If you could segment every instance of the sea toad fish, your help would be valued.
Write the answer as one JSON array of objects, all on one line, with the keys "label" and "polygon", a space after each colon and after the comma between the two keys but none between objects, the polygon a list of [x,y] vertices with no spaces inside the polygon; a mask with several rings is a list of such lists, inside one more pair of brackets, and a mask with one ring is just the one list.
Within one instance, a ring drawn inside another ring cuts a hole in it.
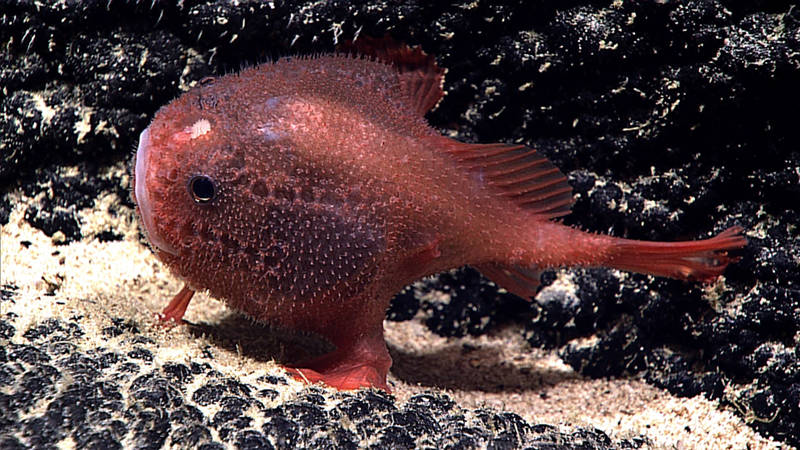
[{"label": "sea toad fish", "polygon": [[294,376],[342,389],[373,387],[389,390],[386,379],[391,362],[383,336],[383,318],[392,295],[419,278],[468,263],[502,287],[525,298],[535,296],[540,268],[569,265],[602,266],[673,278],[704,281],[715,279],[734,258],[726,253],[747,243],[737,226],[709,239],[683,242],[646,242],[588,233],[553,220],[569,213],[573,198],[566,177],[542,155],[524,145],[463,143],[442,136],[426,123],[424,116],[442,97],[443,73],[432,56],[389,39],[361,39],[356,47],[360,55],[346,52],[313,57],[285,58],[203,82],[159,110],[141,135],[135,157],[133,198],[153,252],[186,284],[163,312],[162,319],[180,321],[195,290],[204,290],[259,322],[320,335],[336,346],[334,351],[289,369]]}]

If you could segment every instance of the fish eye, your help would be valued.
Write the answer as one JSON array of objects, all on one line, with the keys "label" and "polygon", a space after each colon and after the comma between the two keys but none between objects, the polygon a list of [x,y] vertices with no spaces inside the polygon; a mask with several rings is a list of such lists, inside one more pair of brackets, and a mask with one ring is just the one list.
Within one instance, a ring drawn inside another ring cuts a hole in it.
[{"label": "fish eye", "polygon": [[198,175],[191,178],[189,182],[189,191],[196,203],[200,203],[202,204],[210,202],[216,196],[216,188],[214,182],[208,176],[202,175]]}]

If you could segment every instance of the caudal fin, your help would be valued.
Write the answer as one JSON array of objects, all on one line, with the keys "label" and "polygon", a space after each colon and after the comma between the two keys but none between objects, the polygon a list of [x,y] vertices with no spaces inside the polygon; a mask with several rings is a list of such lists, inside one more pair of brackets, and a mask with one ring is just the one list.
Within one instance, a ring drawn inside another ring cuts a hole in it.
[{"label": "caudal fin", "polygon": [[729,256],[727,251],[739,249],[747,245],[747,239],[741,235],[743,228],[734,226],[711,238],[703,240],[674,242],[654,242],[620,239],[614,243],[614,251],[608,265],[623,270],[673,278],[703,281],[709,281],[722,274],[728,264],[737,261],[738,257]]}]

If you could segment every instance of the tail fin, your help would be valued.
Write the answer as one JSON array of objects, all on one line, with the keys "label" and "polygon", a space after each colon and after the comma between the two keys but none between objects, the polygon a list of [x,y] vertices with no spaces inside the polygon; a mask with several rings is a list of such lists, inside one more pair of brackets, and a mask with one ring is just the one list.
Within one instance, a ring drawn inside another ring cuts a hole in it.
[{"label": "tail fin", "polygon": [[607,264],[618,269],[673,278],[703,281],[709,281],[722,274],[728,264],[739,259],[728,255],[727,251],[741,248],[747,245],[747,239],[741,235],[743,228],[736,226],[728,229],[716,236],[705,240],[674,242],[652,242],[621,239],[615,242],[613,256]]}]

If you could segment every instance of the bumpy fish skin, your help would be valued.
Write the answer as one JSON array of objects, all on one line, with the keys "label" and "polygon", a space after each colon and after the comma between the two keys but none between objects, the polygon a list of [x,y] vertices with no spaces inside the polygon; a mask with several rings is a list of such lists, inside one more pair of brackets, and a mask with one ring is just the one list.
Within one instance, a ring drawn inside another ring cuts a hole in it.
[{"label": "bumpy fish skin", "polygon": [[297,375],[344,389],[372,386],[388,390],[386,378],[391,362],[383,340],[382,319],[391,296],[416,278],[470,263],[511,291],[527,297],[536,294],[536,268],[568,264],[605,265],[678,278],[710,279],[720,274],[731,259],[725,252],[746,244],[736,228],[709,240],[684,243],[645,243],[586,233],[550,221],[568,212],[572,194],[564,176],[545,159],[524,146],[464,144],[441,137],[422,117],[441,97],[442,72],[431,56],[388,40],[365,40],[359,50],[377,59],[338,54],[307,58],[287,58],[205,82],[161,109],[141,137],[134,167],[134,201],[155,252],[187,285],[164,312],[167,319],[181,319],[194,291],[203,289],[257,320],[319,334],[331,340],[337,350],[294,370]]}]

